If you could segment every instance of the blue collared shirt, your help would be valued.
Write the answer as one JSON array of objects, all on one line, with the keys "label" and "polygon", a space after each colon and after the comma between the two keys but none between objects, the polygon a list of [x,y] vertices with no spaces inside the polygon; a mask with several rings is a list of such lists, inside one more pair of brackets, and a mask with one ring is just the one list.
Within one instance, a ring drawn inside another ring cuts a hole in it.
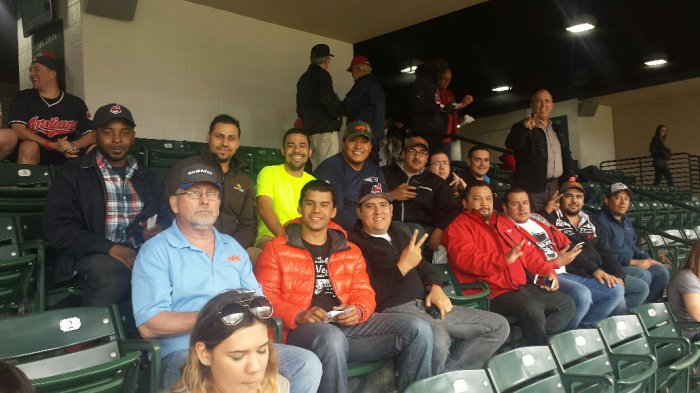
[{"label": "blue collared shirt", "polygon": [[[215,243],[214,257],[210,258],[203,250],[191,244],[184,236],[175,221],[171,226],[144,244],[138,253],[132,275],[132,301],[136,325],[140,326],[162,311],[187,312],[198,312],[212,297],[228,289],[244,288],[255,289],[258,295],[262,295],[262,288],[253,274],[252,265],[247,253],[231,236],[219,233],[214,227]],[[176,351],[187,349],[189,345],[189,333],[176,336],[160,338],[162,358]]]}]

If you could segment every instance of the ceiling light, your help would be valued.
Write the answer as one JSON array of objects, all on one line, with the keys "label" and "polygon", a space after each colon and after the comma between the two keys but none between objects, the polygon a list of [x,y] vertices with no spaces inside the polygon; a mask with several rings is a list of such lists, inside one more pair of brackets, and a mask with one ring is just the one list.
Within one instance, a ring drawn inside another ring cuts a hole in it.
[{"label": "ceiling light", "polygon": [[500,86],[492,88],[492,91],[497,92],[501,92],[508,91],[512,89],[512,86],[505,85],[501,85],[503,86]]},{"label": "ceiling light", "polygon": [[643,57],[644,64],[649,67],[660,67],[668,63],[668,55],[664,52],[654,52],[656,53],[651,53]]},{"label": "ceiling light", "polygon": [[589,15],[583,15],[573,19],[571,25],[565,29],[572,33],[576,34],[591,30],[596,27],[596,19]]},{"label": "ceiling light", "polygon": [[412,74],[414,74],[417,68],[417,66],[410,66],[401,70],[401,73]]},{"label": "ceiling light", "polygon": [[657,67],[665,65],[667,62],[667,60],[663,59],[652,59],[654,60],[645,61],[645,63],[644,64],[650,67]]}]

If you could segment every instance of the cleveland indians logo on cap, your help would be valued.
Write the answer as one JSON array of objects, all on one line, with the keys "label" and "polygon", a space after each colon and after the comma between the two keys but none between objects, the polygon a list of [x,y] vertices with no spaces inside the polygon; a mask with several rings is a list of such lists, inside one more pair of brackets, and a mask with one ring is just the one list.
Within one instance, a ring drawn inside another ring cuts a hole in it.
[{"label": "cleveland indians logo on cap", "polygon": [[373,185],[371,191],[372,194],[378,194],[383,193],[381,184],[379,183],[377,183]]},{"label": "cleveland indians logo on cap", "polygon": [[114,104],[110,109],[110,113],[115,114],[115,115],[118,114],[122,113],[122,110],[120,105],[118,104]]}]

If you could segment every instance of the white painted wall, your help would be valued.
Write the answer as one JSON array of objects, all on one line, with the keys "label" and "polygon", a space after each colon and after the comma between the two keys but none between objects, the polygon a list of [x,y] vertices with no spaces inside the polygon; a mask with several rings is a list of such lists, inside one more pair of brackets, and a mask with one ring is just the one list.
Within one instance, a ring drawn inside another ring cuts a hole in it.
[{"label": "white painted wall", "polygon": [[609,106],[599,105],[594,117],[578,117],[580,131],[579,136],[580,160],[579,164],[581,168],[591,165],[599,165],[602,161],[615,159],[615,139],[613,123],[613,108]]},{"label": "white painted wall", "polygon": [[334,56],[329,71],[333,77],[335,90],[342,99],[353,84],[350,74],[345,71],[353,55],[351,44],[268,23],[188,2],[168,0],[143,0],[138,3],[134,20],[130,22],[115,20],[82,13],[85,94],[84,98],[92,111],[105,104],[116,101],[125,105],[133,112],[139,137],[203,141],[211,118],[220,113],[227,113],[241,120],[242,145],[279,147],[281,136],[296,120],[295,104],[296,82],[308,66],[310,48],[317,43],[328,43]]}]

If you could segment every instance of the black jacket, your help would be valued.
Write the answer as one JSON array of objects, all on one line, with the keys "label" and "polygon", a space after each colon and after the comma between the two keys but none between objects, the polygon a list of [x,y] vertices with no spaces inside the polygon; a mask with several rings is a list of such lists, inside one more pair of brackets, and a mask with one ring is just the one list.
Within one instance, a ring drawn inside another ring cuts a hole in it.
[{"label": "black jacket", "polygon": [[409,93],[410,127],[413,131],[425,131],[438,133],[441,135],[446,132],[447,124],[447,114],[443,112],[439,102],[439,98],[438,85],[427,70],[419,68],[416,74],[416,79],[410,87]]},{"label": "black jacket", "polygon": [[[55,279],[60,282],[70,279],[75,275],[74,264],[88,255],[97,254],[107,254],[114,243],[105,237],[106,201],[106,191],[104,181],[96,162],[95,149],[81,158],[67,161],[63,166],[57,178],[53,181],[47,197],[43,220],[44,234],[49,243],[59,251],[55,261]],[[148,168],[139,166],[132,179],[133,184],[144,205],[143,209],[127,229],[127,236],[136,239],[137,243],[142,243],[142,230],[138,227],[138,223],[158,213],[157,223],[163,228],[168,227],[170,208],[161,197],[162,187],[155,176]]]},{"label": "black jacket", "polygon": [[[516,167],[514,175],[514,185],[522,187],[529,192],[546,192],[548,152],[545,131],[539,127],[529,130],[519,121],[513,125],[505,141],[506,147],[513,149],[516,160]],[[571,156],[568,139],[564,137],[553,124],[553,127],[561,146],[563,171],[562,180],[574,175],[575,165]]]},{"label": "black jacket", "polygon": [[371,74],[367,74],[357,79],[342,103],[343,113],[347,118],[347,122],[358,121],[364,121],[370,125],[372,132],[372,139],[375,144],[379,142],[384,136],[385,100],[385,94],[381,85],[375,76]]},{"label": "black jacket", "polygon": [[341,103],[333,88],[331,75],[319,65],[314,64],[310,64],[306,72],[300,78],[297,84],[296,107],[297,115],[303,122],[303,127],[310,135],[334,131],[339,131],[342,125],[342,120]]},{"label": "black jacket", "polygon": [[597,242],[596,233],[596,229],[593,223],[587,215],[582,216],[583,221],[578,228],[573,225],[564,214],[557,210],[549,214],[543,211],[541,213],[548,221],[568,237],[571,242],[571,247],[575,246],[577,243],[584,242],[582,251],[575,259],[572,263],[566,266],[566,270],[568,273],[591,278],[596,270],[601,269],[607,273],[620,278],[624,280],[626,276],[620,264],[610,258],[603,258],[596,248]]},{"label": "black jacket", "polygon": [[671,156],[671,150],[666,147],[664,143],[659,136],[655,136],[650,143],[649,150],[651,155],[653,159],[653,166],[662,167],[667,165],[667,161]]},{"label": "black jacket", "polygon": [[454,218],[459,214],[454,211],[461,211],[460,201],[452,196],[448,185],[446,181],[425,168],[420,172],[410,177],[404,171],[398,163],[383,168],[385,180],[390,190],[396,189],[402,182],[416,187],[417,196],[411,200],[393,202],[393,220],[409,223],[417,223],[423,226],[445,229]]},{"label": "black jacket", "polygon": [[215,226],[220,232],[230,235],[244,248],[251,247],[257,236],[257,212],[254,206],[255,190],[253,182],[249,175],[243,171],[246,166],[244,162],[235,156],[231,159],[230,169],[227,173],[223,172],[214,154],[206,147],[201,150],[199,154],[179,161],[171,168],[166,179],[165,186],[166,194],[170,194],[179,187],[178,180],[181,169],[188,165],[199,163],[203,163],[219,171],[219,178],[223,180],[223,187],[221,199],[220,214]]},{"label": "black jacket", "polygon": [[388,232],[392,240],[390,244],[386,239],[371,236],[362,229],[362,221],[358,220],[354,228],[348,232],[348,240],[357,245],[360,249],[365,259],[370,282],[376,294],[376,311],[380,312],[387,308],[403,304],[415,299],[425,300],[427,286],[433,284],[441,285],[440,278],[429,263],[423,258],[418,266],[403,276],[397,266],[401,254],[410,241],[410,237],[400,229],[390,226]]}]

